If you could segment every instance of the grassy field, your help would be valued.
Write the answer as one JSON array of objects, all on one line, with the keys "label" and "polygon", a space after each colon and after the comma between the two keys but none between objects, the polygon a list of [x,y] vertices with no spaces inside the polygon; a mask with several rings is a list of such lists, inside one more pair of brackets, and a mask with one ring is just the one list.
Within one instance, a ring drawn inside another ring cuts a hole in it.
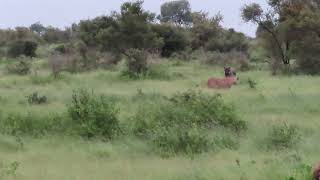
[{"label": "grassy field", "polygon": [[[319,161],[320,145],[319,141],[320,137],[319,129],[320,125],[320,77],[302,76],[271,76],[267,70],[254,70],[247,72],[238,72],[241,83],[229,90],[211,90],[206,88],[206,82],[209,77],[223,75],[222,68],[206,66],[195,63],[184,63],[177,65],[165,63],[172,78],[161,80],[129,80],[119,77],[119,71],[111,70],[101,70],[77,74],[69,74],[65,73],[55,81],[41,61],[35,65],[41,67],[37,72],[24,76],[10,75],[5,72],[5,65],[1,65],[0,74],[0,113],[33,113],[41,115],[66,112],[71,99],[72,91],[79,88],[93,89],[95,93],[102,94],[118,99],[120,108],[120,118],[122,125],[127,122],[141,104],[149,100],[137,97],[139,91],[151,95],[158,94],[168,96],[191,89],[200,90],[208,94],[221,93],[225,101],[234,104],[237,112],[241,118],[248,122],[248,130],[240,138],[240,147],[236,150],[225,150],[214,151],[193,156],[178,155],[170,158],[162,158],[151,150],[147,143],[132,136],[126,136],[120,137],[110,142],[105,142],[97,140],[85,141],[78,137],[56,134],[36,138],[23,135],[18,141],[16,137],[0,135],[0,171],[13,171],[2,176],[3,179],[34,180],[112,180],[165,180],[205,180],[210,179],[227,180],[231,179],[246,180],[264,180],[277,179],[282,180],[294,173],[296,168],[302,165],[313,165]],[[292,148],[279,151],[265,148],[268,134],[273,126],[285,123],[298,126],[302,138],[297,145]],[[26,96],[36,91],[48,97],[48,104],[42,105],[31,105],[27,103]],[[256,89],[250,88],[247,81],[249,77],[258,83]],[[23,142],[23,148],[18,148]]]}]

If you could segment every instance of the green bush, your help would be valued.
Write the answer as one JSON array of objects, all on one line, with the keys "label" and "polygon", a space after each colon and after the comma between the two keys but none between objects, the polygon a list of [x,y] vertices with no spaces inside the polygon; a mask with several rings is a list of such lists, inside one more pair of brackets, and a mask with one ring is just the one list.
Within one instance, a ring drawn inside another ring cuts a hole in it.
[{"label": "green bush", "polygon": [[27,96],[28,103],[31,104],[43,104],[47,102],[47,98],[46,96],[42,96],[37,93],[39,92],[36,92],[32,93],[33,94]]},{"label": "green bush", "polygon": [[164,44],[161,50],[161,55],[164,57],[169,57],[175,52],[179,52],[184,50],[188,47],[189,43],[188,38],[185,32],[181,28],[168,24],[163,24],[159,25],[153,25],[152,28],[153,31],[156,32],[158,37],[163,39],[164,43]]},{"label": "green bush", "polygon": [[301,138],[301,136],[299,132],[299,129],[295,126],[284,123],[285,124],[283,124],[279,126],[274,126],[270,132],[270,133],[267,140],[268,140],[268,144],[269,148],[274,149],[286,149],[294,147],[300,140]]},{"label": "green bush", "polygon": [[7,70],[9,73],[21,75],[26,75],[30,73],[31,69],[31,64],[28,59],[22,58],[24,59],[21,59],[17,62],[7,65]]},{"label": "green bush", "polygon": [[30,41],[25,41],[19,40],[11,43],[8,48],[8,55],[11,57],[18,57],[22,55],[29,57],[36,57],[36,51],[38,47],[38,44],[36,42]]},{"label": "green bush", "polygon": [[246,122],[238,118],[232,106],[224,103],[220,96],[210,96],[202,93],[191,91],[187,92],[177,94],[173,97],[157,101],[154,105],[150,104],[146,105],[146,108],[141,108],[132,120],[134,120],[133,131],[137,136],[151,140],[157,149],[164,154],[187,153],[199,153],[207,151],[213,146],[213,140],[209,138],[209,130],[216,128],[225,128],[233,131],[237,133],[246,130],[247,126]]},{"label": "green bush", "polygon": [[248,83],[250,88],[252,89],[256,89],[257,83],[256,81],[250,78],[248,78]]},{"label": "green bush", "polygon": [[148,70],[146,74],[146,78],[151,79],[155,79],[168,80],[172,78],[172,73],[171,75],[168,71],[168,67],[162,64],[152,64],[148,66]]},{"label": "green bush", "polygon": [[16,161],[6,164],[5,164],[1,162],[0,163],[0,179],[10,179],[16,177],[17,171],[19,169],[20,163]]},{"label": "green bush", "polygon": [[63,116],[56,114],[40,115],[30,112],[26,114],[18,113],[11,113],[3,115],[0,118],[0,132],[3,134],[11,135],[15,136],[24,135],[29,135],[37,137],[45,135],[50,133],[54,133],[65,132],[67,127],[67,122]]},{"label": "green bush", "polygon": [[152,142],[154,146],[156,152],[157,152],[164,156],[169,156],[173,155],[177,153],[192,154],[197,154],[209,151],[212,146],[212,141],[209,137],[208,134],[203,132],[200,128],[196,127],[192,127],[187,130],[177,127],[173,128],[162,128],[156,129],[152,138]]},{"label": "green bush", "polygon": [[320,61],[319,59],[320,55],[318,51],[317,54],[315,53],[308,55],[306,55],[298,59],[297,63],[298,67],[297,66],[298,71],[299,71],[305,74],[314,75],[319,75]]},{"label": "green bush", "polygon": [[68,47],[64,44],[60,44],[58,45],[54,48],[54,52],[60,53],[61,54],[65,54],[69,51]]},{"label": "green bush", "polygon": [[248,62],[247,57],[244,53],[236,51],[226,52],[222,53],[217,51],[213,52],[208,52],[204,54],[204,58],[202,59],[202,63],[212,65],[216,65],[227,66],[225,65],[231,66],[231,65],[242,71],[245,71],[249,69],[250,67],[249,63]]},{"label": "green bush", "polygon": [[227,104],[222,100],[221,95],[210,96],[202,93],[191,91],[186,92],[177,94],[170,99],[174,104],[181,106],[194,115],[193,120],[196,123],[201,126],[209,127],[212,126],[220,126],[231,129],[237,132],[248,129],[247,128],[246,122],[240,119],[237,115],[233,106]]},{"label": "green bush", "polygon": [[87,138],[99,137],[103,137],[109,139],[111,139],[116,136],[119,132],[119,124],[118,117],[119,110],[113,101],[111,101],[104,96],[98,96],[85,90],[79,90],[73,92],[72,98],[72,102],[68,108],[69,115],[71,118],[80,135]]},{"label": "green bush", "polygon": [[301,164],[295,168],[293,173],[292,174],[292,175],[286,177],[285,180],[312,180],[313,178],[312,166],[304,164]]},{"label": "green bush", "polygon": [[131,78],[135,78],[144,77],[146,74],[148,69],[147,56],[146,52],[142,51],[144,50],[133,49],[129,49],[127,53],[127,60],[126,62],[127,68],[126,70],[122,72],[124,76],[127,76]]},{"label": "green bush", "polygon": [[213,141],[214,145],[220,148],[225,149],[236,150],[238,149],[240,145],[237,139],[231,136],[224,135],[220,136],[222,135],[215,137]]}]

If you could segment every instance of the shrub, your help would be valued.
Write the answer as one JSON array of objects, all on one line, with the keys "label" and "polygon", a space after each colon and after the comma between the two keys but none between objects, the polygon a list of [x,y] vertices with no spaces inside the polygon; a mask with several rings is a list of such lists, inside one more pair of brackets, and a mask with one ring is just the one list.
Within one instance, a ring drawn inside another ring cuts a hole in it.
[{"label": "shrub", "polygon": [[187,50],[172,53],[170,58],[173,59],[186,61],[190,61],[192,58],[192,50],[190,49],[185,49]]},{"label": "shrub", "polygon": [[57,46],[54,48],[54,51],[58,53],[65,54],[69,51],[65,44],[61,44]]},{"label": "shrub", "polygon": [[168,67],[164,65],[160,64],[150,64],[148,67],[148,69],[146,73],[146,78],[155,79],[159,79],[168,80],[171,78],[171,74],[168,71]]},{"label": "shrub", "polygon": [[45,96],[41,96],[37,93],[39,92],[35,92],[31,94],[32,95],[27,96],[28,103],[31,104],[43,104],[47,102],[47,97]]},{"label": "shrub", "polygon": [[29,112],[29,113],[24,114],[18,113],[11,113],[4,115],[0,118],[0,132],[3,134],[11,135],[16,136],[25,135],[29,135],[37,137],[45,135],[49,133],[65,132],[65,131],[67,127],[66,123],[64,120],[63,116],[55,114],[50,114],[41,116],[37,114]]},{"label": "shrub", "polygon": [[4,178],[8,179],[16,177],[17,171],[20,165],[20,163],[16,161],[15,161],[13,162],[12,162],[8,164],[2,164],[4,163],[0,162],[0,179],[4,179]]},{"label": "shrub", "polygon": [[233,51],[246,52],[248,48],[248,43],[244,34],[242,33],[235,32],[233,29],[228,29],[230,30],[223,33],[218,37],[216,37],[209,39],[207,43],[205,45],[205,49],[209,51],[215,51],[224,52],[224,53]]},{"label": "shrub", "polygon": [[123,75],[126,75],[130,77],[135,78],[140,77],[145,75],[148,69],[147,62],[147,54],[143,50],[133,49],[129,49],[127,53],[127,59],[126,64],[127,62],[127,67],[126,71],[123,72]]},{"label": "shrub", "polygon": [[25,75],[30,73],[31,69],[31,64],[28,59],[22,58],[24,59],[20,59],[19,61],[12,64],[10,64],[7,66],[7,70],[9,73],[21,75]]},{"label": "shrub", "polygon": [[215,137],[213,142],[215,146],[219,147],[223,149],[237,150],[238,149],[240,145],[238,141],[238,140],[233,137],[224,135],[225,136],[219,136]]},{"label": "shrub", "polygon": [[284,123],[285,124],[283,124],[279,126],[274,126],[271,131],[268,138],[268,142],[269,148],[274,149],[284,149],[291,148],[297,144],[300,141],[301,137],[300,132],[299,134],[299,129],[295,126]]},{"label": "shrub", "polygon": [[271,70],[272,75],[277,75],[278,73],[283,71],[284,67],[285,66],[281,63],[282,62],[276,59],[272,59],[269,61],[269,65]]},{"label": "shrub", "polygon": [[250,88],[252,89],[256,89],[257,83],[257,82],[250,78],[248,78],[248,83]]},{"label": "shrub", "polygon": [[152,141],[156,149],[154,150],[164,156],[169,156],[173,155],[177,153],[192,154],[197,154],[209,151],[211,147],[212,143],[211,139],[209,138],[207,134],[203,132],[197,127],[194,127],[187,130],[182,129],[178,128],[171,128],[157,129],[152,138]]},{"label": "shrub", "polygon": [[36,56],[36,52],[38,45],[36,42],[31,41],[27,41],[17,40],[19,41],[15,41],[10,44],[8,50],[8,55],[11,57],[18,57],[22,55],[24,55],[28,57],[34,57]]},{"label": "shrub", "polygon": [[319,59],[320,55],[318,51],[317,54],[315,53],[308,55],[306,55],[298,59],[297,63],[298,65],[298,70],[303,73],[305,74],[316,75],[320,74],[319,71],[320,65],[320,61]]},{"label": "shrub", "polygon": [[159,25],[154,25],[152,26],[152,30],[157,33],[158,37],[163,39],[164,43],[164,44],[161,50],[161,55],[164,57],[169,57],[175,52],[179,52],[185,50],[189,44],[188,39],[186,34],[183,30],[178,27],[167,24],[163,24]]},{"label": "shrub", "polygon": [[52,54],[49,58],[49,62],[54,78],[57,78],[59,75],[63,70],[63,68],[66,62],[65,61],[64,56],[59,53],[56,53]]},{"label": "shrub", "polygon": [[66,71],[72,73],[80,72],[84,70],[83,62],[82,61],[82,57],[77,53],[67,53],[63,54],[56,52],[55,52],[51,54],[49,58],[49,63],[53,76],[56,78],[60,75],[62,71]]},{"label": "shrub", "polygon": [[300,165],[294,169],[294,172],[289,176],[284,179],[286,180],[313,180],[314,178],[313,179],[312,167],[310,165],[302,164]]},{"label": "shrub", "polygon": [[106,69],[110,69],[110,67],[112,67],[121,61],[121,55],[117,54],[109,53],[105,52],[107,53],[102,53],[98,54],[97,62],[97,66],[100,68]]},{"label": "shrub", "polygon": [[70,116],[80,135],[87,138],[98,137],[100,136],[105,138],[110,139],[114,137],[118,134],[119,130],[119,124],[118,117],[119,110],[113,101],[109,101],[105,96],[98,96],[85,90],[74,91],[72,98],[72,102],[69,106],[68,109],[69,116]]},{"label": "shrub", "polygon": [[244,71],[248,69],[246,68],[250,68],[248,62],[247,57],[244,53],[235,51],[233,51],[231,52],[224,53],[218,52],[207,52],[204,57],[203,62],[203,63],[213,65],[219,65],[224,66],[229,65],[235,66],[241,70]]},{"label": "shrub", "polygon": [[247,126],[245,121],[241,120],[237,115],[233,106],[224,103],[224,102],[219,94],[214,96],[209,96],[202,93],[197,92],[193,91],[189,91],[182,93],[178,93],[169,100],[178,106],[182,106],[194,115],[196,116],[192,118],[193,122],[203,127],[221,126],[227,128],[231,129],[237,132],[244,130],[246,130]]},{"label": "shrub", "polygon": [[239,70],[243,72],[248,71],[249,71],[251,67],[249,63],[248,58],[247,60],[245,56],[242,56],[242,59],[239,60]]},{"label": "shrub", "polygon": [[159,100],[156,105],[153,106],[148,103],[147,108],[141,108],[134,117],[134,124],[133,131],[137,136],[146,138],[150,140],[158,151],[165,155],[180,153],[199,153],[207,151],[212,148],[213,142],[208,135],[208,131],[218,127],[229,129],[239,133],[247,128],[246,122],[239,119],[232,106],[225,104],[219,96],[209,96],[199,92],[189,91],[184,93],[180,93],[168,99]]}]

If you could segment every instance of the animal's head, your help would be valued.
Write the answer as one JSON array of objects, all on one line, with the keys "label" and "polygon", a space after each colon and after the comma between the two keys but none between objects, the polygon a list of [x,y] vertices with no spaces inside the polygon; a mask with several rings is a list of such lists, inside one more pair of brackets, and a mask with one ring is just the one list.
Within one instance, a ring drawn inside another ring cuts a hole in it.
[{"label": "animal's head", "polygon": [[231,68],[232,67],[224,67],[225,77],[229,77],[233,76],[233,72]]},{"label": "animal's head", "polygon": [[233,71],[231,67],[224,67],[225,77],[236,77],[237,80],[239,80],[239,77],[237,77],[237,73],[234,71]]}]

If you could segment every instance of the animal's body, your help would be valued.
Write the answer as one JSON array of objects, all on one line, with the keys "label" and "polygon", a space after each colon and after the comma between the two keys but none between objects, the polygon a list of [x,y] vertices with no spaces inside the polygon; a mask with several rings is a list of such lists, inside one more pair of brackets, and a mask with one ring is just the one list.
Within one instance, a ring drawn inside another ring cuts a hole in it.
[{"label": "animal's body", "polygon": [[210,88],[221,89],[225,89],[230,88],[237,83],[237,77],[233,76],[234,77],[218,78],[210,78],[208,81],[208,87]]},{"label": "animal's body", "polygon": [[211,78],[209,79],[207,84],[209,88],[220,89],[225,89],[230,88],[237,83],[238,77],[237,79],[236,74],[230,67],[226,67],[224,68],[225,74],[225,78]]}]

